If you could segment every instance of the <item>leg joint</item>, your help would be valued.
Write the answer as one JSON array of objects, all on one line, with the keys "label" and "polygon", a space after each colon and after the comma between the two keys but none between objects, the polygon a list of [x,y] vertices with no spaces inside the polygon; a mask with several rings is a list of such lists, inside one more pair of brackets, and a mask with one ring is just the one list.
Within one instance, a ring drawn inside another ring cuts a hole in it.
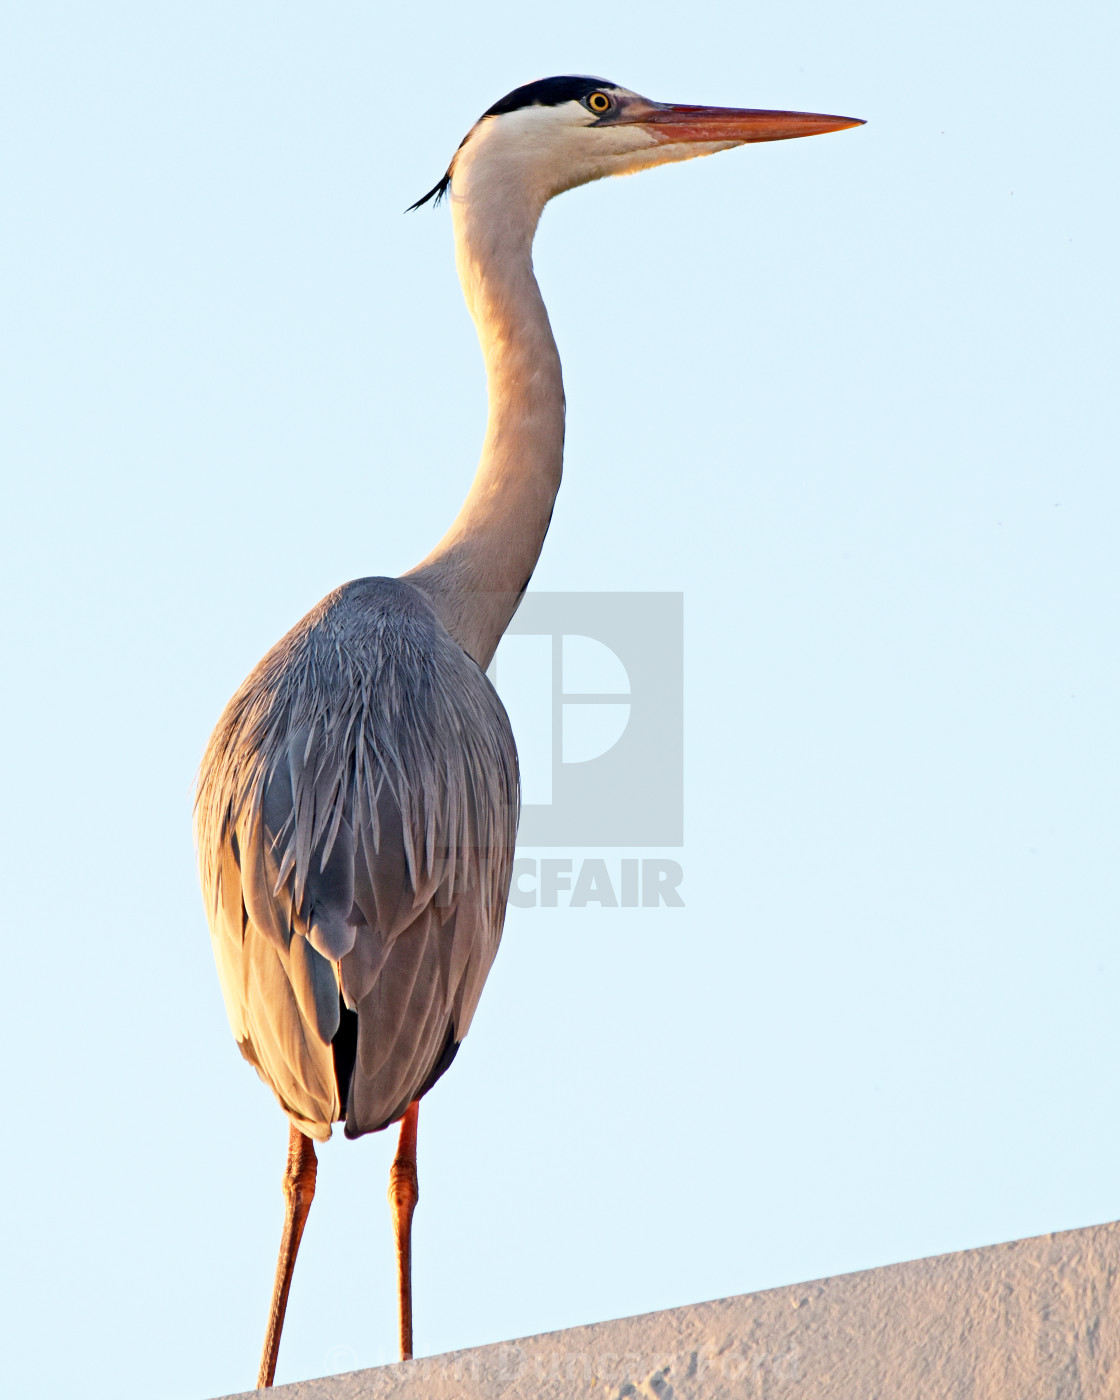
[{"label": "leg joint", "polygon": [[317,1173],[317,1162],[312,1140],[294,1130],[282,1183],[285,1197],[298,1208],[309,1207],[314,1197]]},{"label": "leg joint", "polygon": [[388,1194],[389,1201],[395,1211],[411,1211],[419,1200],[418,1179],[415,1162],[397,1159],[393,1163],[390,1170]]}]

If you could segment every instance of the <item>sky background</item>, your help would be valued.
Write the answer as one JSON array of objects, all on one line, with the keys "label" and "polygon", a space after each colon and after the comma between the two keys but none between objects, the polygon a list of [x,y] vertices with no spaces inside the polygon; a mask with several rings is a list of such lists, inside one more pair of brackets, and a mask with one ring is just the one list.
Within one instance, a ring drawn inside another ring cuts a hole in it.
[{"label": "sky background", "polygon": [[[436,180],[476,115],[515,84],[552,73],[596,72],[658,99],[844,112],[869,119],[865,129],[736,152],[568,193],[545,213],[535,257],[567,373],[567,474],[534,585],[547,590],[681,590],[686,597],[684,909],[516,909],[465,1050],[421,1113],[415,1283],[418,1353],[426,1354],[1120,1217],[1117,643],[1115,5],[1096,3],[618,3],[84,5],[37,0],[0,16],[3,554],[4,1122],[0,1344],[11,1394],[193,1400],[247,1388],[255,1375],[279,1232],[286,1122],[231,1041],[193,869],[189,798],[199,755],[227,697],[266,648],[336,583],[411,567],[441,535],[468,487],[485,419],[482,366],[455,280],[448,211],[401,212]],[[386,1185],[391,1136],[337,1137],[320,1154],[319,1189],[294,1281],[279,1381],[392,1361],[395,1323]]]}]

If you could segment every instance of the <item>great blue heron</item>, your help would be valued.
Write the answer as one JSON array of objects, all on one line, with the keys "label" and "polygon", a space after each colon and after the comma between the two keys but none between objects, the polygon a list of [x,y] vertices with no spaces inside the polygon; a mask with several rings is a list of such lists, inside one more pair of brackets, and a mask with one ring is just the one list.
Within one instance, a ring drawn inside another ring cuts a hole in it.
[{"label": "great blue heron", "polygon": [[316,1162],[312,1139],[327,1139],[336,1120],[352,1138],[404,1119],[389,1186],[397,1249],[401,1356],[412,1355],[410,1263],[418,1101],[448,1068],[468,1028],[499,943],[511,873],[518,807],[517,757],[506,713],[484,673],[536,565],[561,477],[565,409],[560,360],[532,267],[531,247],[543,206],[556,194],[588,182],[757,142],[812,135],[861,124],[853,119],[815,114],[659,104],[600,78],[552,77],[516,89],[484,113],[462,142],[442,180],[414,206],[450,195],[459,274],[487,367],[490,413],[480,466],[458,518],[430,555],[400,579],[366,578],[343,585],[318,604],[266,655],[230,701],[210,740],[200,771],[195,820],[203,887],[226,1009],[240,1049],[275,1094],[290,1121],[285,1223],[258,1386],[271,1386],[295,1257],[314,1190]]}]

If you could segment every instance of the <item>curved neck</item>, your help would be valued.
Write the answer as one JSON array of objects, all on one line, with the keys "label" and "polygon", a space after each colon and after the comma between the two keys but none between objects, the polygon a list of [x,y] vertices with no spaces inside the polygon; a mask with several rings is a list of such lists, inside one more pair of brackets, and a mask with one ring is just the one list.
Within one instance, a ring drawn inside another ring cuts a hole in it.
[{"label": "curved neck", "polygon": [[467,304],[477,329],[488,379],[489,417],[480,464],[466,500],[446,535],[422,562],[403,576],[427,592],[450,635],[485,669],[535,567],[547,531],[562,472],[564,400],[560,360],[531,263],[532,240],[545,201],[500,168],[486,170],[479,159],[457,164],[451,198],[458,270]]}]

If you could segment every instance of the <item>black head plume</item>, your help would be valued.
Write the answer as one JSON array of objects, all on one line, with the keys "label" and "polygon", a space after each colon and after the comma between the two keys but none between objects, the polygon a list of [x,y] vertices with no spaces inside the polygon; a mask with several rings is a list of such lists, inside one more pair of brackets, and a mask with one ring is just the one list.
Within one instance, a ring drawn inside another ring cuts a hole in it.
[{"label": "black head plume", "polygon": [[616,86],[604,79],[585,76],[556,76],[535,81],[515,89],[490,107],[482,117],[501,115],[532,106],[556,106],[572,101],[581,101],[599,88]]},{"label": "black head plume", "polygon": [[412,212],[430,201],[434,201],[433,207],[438,206],[445,196],[450,185],[452,174],[450,168],[438,183],[415,203],[407,208],[405,212]]}]

